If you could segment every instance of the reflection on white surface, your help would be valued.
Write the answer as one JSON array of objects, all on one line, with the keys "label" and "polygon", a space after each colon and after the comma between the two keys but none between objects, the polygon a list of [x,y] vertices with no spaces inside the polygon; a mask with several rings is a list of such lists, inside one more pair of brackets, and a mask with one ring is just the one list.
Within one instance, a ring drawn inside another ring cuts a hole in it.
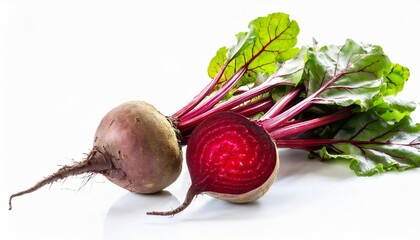
[{"label": "reflection on white surface", "polygon": [[124,195],[111,206],[105,218],[103,235],[105,240],[131,239],[135,236],[139,236],[150,233],[156,232],[156,229],[152,230],[148,225],[153,224],[157,218],[152,218],[144,213],[151,211],[157,208],[169,208],[178,205],[179,201],[170,193],[167,191],[162,191],[161,193],[149,195],[143,195],[131,193],[128,193]]},{"label": "reflection on white surface", "polygon": [[[324,239],[350,239],[359,236],[359,230],[366,237],[362,239],[374,238],[377,234],[377,227],[389,225],[403,227],[404,223],[396,220],[395,216],[404,217],[416,197],[416,193],[404,187],[404,183],[413,181],[418,173],[414,171],[408,172],[397,180],[392,174],[368,178],[361,178],[354,175],[348,168],[346,163],[340,162],[328,164],[306,159],[306,152],[287,150],[280,150],[281,166],[279,177],[267,194],[259,200],[250,204],[234,204],[212,198],[204,194],[198,195],[191,205],[184,211],[174,216],[168,217],[146,215],[146,211],[159,210],[167,210],[177,207],[183,200],[184,194],[189,186],[187,173],[184,171],[175,196],[168,191],[155,195],[141,195],[129,193],[125,194],[110,207],[105,219],[103,231],[104,240],[129,239],[140,239],[143,235],[150,239],[166,239],[170,238],[181,239],[219,239],[228,238],[253,239],[258,238],[265,239],[281,235],[290,236],[286,239]],[[401,212],[391,215],[385,210],[391,203],[405,201],[405,205],[400,207]],[[390,233],[383,235],[385,239],[392,239],[398,236],[409,236],[418,230],[411,229],[402,234]],[[357,228],[356,232],[349,233],[351,228]],[[394,192],[388,192],[386,188],[391,188]]]},{"label": "reflection on white surface", "polygon": [[[281,164],[280,176],[268,193],[258,201],[248,204],[234,204],[212,198],[204,194],[198,195],[190,206],[182,212],[174,216],[168,217],[146,215],[146,211],[174,209],[183,201],[183,195],[188,187],[188,176],[183,172],[181,187],[178,192],[178,198],[168,191],[153,195],[142,195],[130,193],[125,194],[111,206],[105,218],[103,234],[105,240],[130,239],[136,239],[135,236],[145,236],[149,239],[158,239],[177,238],[192,239],[194,235],[199,235],[201,239],[211,239],[227,237],[270,237],[278,227],[276,222],[285,220],[284,216],[289,216],[292,221],[303,211],[295,208],[299,205],[304,208],[308,204],[305,196],[312,196],[312,201],[319,197],[318,193],[327,191],[330,181],[340,182],[351,181],[352,178],[357,179],[352,172],[348,170],[344,164],[340,163],[327,165],[318,161],[311,161],[306,158],[307,153],[299,151],[280,150]],[[302,182],[310,176],[325,181],[326,186],[318,187],[309,182],[305,191],[292,188],[298,182]],[[265,226],[271,228],[266,232],[261,231]],[[253,221],[258,218],[258,222]]]}]

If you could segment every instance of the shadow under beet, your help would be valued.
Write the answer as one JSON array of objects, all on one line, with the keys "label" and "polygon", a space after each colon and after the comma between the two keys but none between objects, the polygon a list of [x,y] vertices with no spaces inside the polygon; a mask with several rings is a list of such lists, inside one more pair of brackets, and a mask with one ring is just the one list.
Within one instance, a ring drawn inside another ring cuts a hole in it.
[{"label": "shadow under beet", "polygon": [[[141,236],[147,236],[148,234],[156,234],[156,228],[144,228],[144,225],[156,223],[164,218],[154,218],[146,215],[146,212],[162,208],[169,209],[174,206],[178,206],[180,204],[177,198],[167,191],[163,191],[156,194],[137,194],[129,192],[130,193],[125,194],[112,205],[107,214],[104,222],[103,231],[103,239],[108,240],[118,240],[122,239],[126,240],[133,239],[142,239],[140,238],[135,238]],[[154,238],[146,238],[150,240]]]}]

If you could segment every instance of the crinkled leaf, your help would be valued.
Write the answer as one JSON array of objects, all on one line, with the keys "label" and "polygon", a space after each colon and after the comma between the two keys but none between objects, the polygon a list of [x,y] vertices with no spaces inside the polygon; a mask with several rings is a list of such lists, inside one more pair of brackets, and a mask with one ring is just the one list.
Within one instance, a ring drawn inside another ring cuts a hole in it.
[{"label": "crinkled leaf", "polygon": [[297,55],[291,59],[283,62],[279,63],[277,69],[274,74],[271,75],[268,81],[275,82],[281,85],[288,85],[297,86],[301,82],[303,73],[307,59],[307,47],[302,47]]},{"label": "crinkled leaf", "polygon": [[343,125],[333,138],[340,141],[324,147],[320,150],[314,151],[314,154],[325,160],[338,159],[350,161],[350,167],[357,175],[364,176],[370,176],[374,174],[390,171],[401,171],[412,168],[420,167],[420,124],[414,124],[409,117],[405,117],[400,121],[394,124],[389,124],[377,116],[374,111],[355,114]]},{"label": "crinkled leaf", "polygon": [[398,122],[405,117],[410,115],[416,108],[417,104],[413,101],[404,100],[393,97],[388,96],[381,99],[380,100],[374,108],[374,109],[379,116],[385,121],[390,124],[392,124],[396,122]]},{"label": "crinkled leaf", "polygon": [[242,52],[244,50],[251,44],[255,41],[256,33],[253,27],[249,25],[249,32],[241,32],[236,35],[237,40],[237,44],[230,48],[227,55],[227,59],[231,60],[239,56]]},{"label": "crinkled leaf", "polygon": [[309,95],[316,93],[321,87],[324,90],[315,97],[314,102],[322,104],[334,104],[342,106],[348,106],[352,104],[358,104],[364,111],[374,106],[375,101],[381,96],[380,93],[381,87],[384,81],[384,73],[390,72],[391,62],[383,52],[381,47],[367,44],[361,44],[349,39],[344,45],[340,46],[335,45],[325,46],[319,49],[315,48],[309,49],[307,69],[308,73],[306,81],[307,93]]},{"label": "crinkled leaf", "polygon": [[386,96],[389,95],[395,95],[402,90],[403,90],[405,82],[409,79],[410,73],[409,69],[405,67],[398,64],[393,64],[391,69],[390,72],[386,73],[385,80],[385,87],[383,91],[382,89],[382,94]]},{"label": "crinkled leaf", "polygon": [[297,36],[299,32],[298,24],[293,20],[289,20],[289,15],[282,13],[274,13],[265,17],[261,17],[254,20],[249,24],[249,32],[243,32],[236,35],[237,39],[237,44],[230,48],[223,47],[217,51],[216,55],[211,61],[208,68],[208,73],[211,78],[215,78],[225,65],[226,67],[219,81],[219,85],[222,84],[241,68],[245,67],[247,70],[241,80],[240,85],[245,85],[254,82],[258,74],[270,75],[276,71],[276,67],[277,61],[290,59],[296,55],[299,49],[293,47],[297,44]]},{"label": "crinkled leaf", "polygon": [[266,83],[273,83],[279,86],[274,88],[272,92],[272,98],[277,101],[288,92],[296,86],[302,81],[302,77],[304,72],[305,65],[307,60],[307,53],[308,47],[302,47],[297,55],[291,59],[284,62],[279,63],[276,72],[269,77],[266,81]]}]

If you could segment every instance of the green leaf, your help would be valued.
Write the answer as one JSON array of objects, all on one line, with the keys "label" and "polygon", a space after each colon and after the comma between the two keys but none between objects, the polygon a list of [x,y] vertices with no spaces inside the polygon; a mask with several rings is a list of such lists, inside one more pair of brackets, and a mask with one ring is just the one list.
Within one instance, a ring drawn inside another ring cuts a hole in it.
[{"label": "green leaf", "polygon": [[256,33],[252,27],[249,27],[250,31],[248,32],[241,32],[236,35],[237,41],[238,43],[234,46],[229,49],[227,57],[230,60],[239,56],[242,52],[245,49],[251,44],[255,41]]},{"label": "green leaf", "polygon": [[313,101],[319,104],[335,104],[341,106],[348,106],[354,104],[359,105],[363,111],[370,109],[381,96],[381,90],[384,80],[384,72],[390,72],[391,66],[391,62],[383,52],[381,47],[367,44],[361,44],[349,39],[344,45],[340,46],[333,45],[329,46],[325,46],[319,49],[315,48],[310,48],[308,52],[307,77],[305,82],[307,87],[307,95],[315,94],[319,89],[323,88],[323,90]]},{"label": "green leaf", "polygon": [[[225,63],[227,63],[227,56],[229,49],[226,47],[221,47],[216,53],[216,55],[212,58],[208,67],[208,74],[212,79],[216,77],[216,76],[222,68]],[[219,82],[223,82],[226,81],[227,77],[225,74],[222,78],[224,80],[219,80]]]},{"label": "green leaf", "polygon": [[237,40],[237,44],[229,48],[223,47],[218,50],[215,57],[209,62],[208,73],[211,78],[215,78],[222,71],[224,71],[218,82],[219,86],[226,81],[240,69],[244,67],[247,69],[239,85],[246,85],[255,81],[258,75],[269,75],[275,72],[277,61],[284,61],[293,57],[298,53],[299,49],[293,47],[297,44],[297,36],[299,32],[298,24],[294,21],[289,19],[289,15],[282,13],[274,13],[265,17],[261,17],[254,20],[249,24],[249,32],[241,32],[236,35]]},{"label": "green leaf", "polygon": [[307,51],[308,51],[307,47],[302,47],[298,53],[291,59],[279,63],[277,69],[275,73],[271,75],[269,81],[274,81],[282,85],[288,85],[297,86],[301,81],[307,59]]},{"label": "green leaf", "polygon": [[405,67],[398,64],[393,64],[391,70],[386,74],[384,83],[385,87],[382,91],[382,94],[386,96],[391,95],[395,95],[402,90],[403,90],[405,82],[409,79],[410,73],[409,69]]},{"label": "green leaf", "polygon": [[398,122],[393,124],[389,124],[378,117],[374,111],[369,111],[356,114],[343,125],[333,138],[338,141],[313,152],[317,156],[325,160],[330,160],[337,159],[350,161],[350,167],[358,176],[370,176],[379,173],[390,171],[402,171],[420,166],[420,124],[414,124],[408,116]]},{"label": "green leaf", "polygon": [[291,59],[284,62],[280,62],[278,65],[277,71],[268,78],[264,83],[274,82],[278,86],[271,92],[273,100],[278,101],[282,96],[301,83],[307,59],[307,55],[308,47],[302,47],[297,55]]},{"label": "green leaf", "polygon": [[410,115],[416,108],[417,104],[413,101],[409,101],[400,99],[393,97],[388,96],[381,99],[380,100],[374,108],[374,111],[385,121],[389,124],[393,124],[396,122],[398,122],[405,117]]}]

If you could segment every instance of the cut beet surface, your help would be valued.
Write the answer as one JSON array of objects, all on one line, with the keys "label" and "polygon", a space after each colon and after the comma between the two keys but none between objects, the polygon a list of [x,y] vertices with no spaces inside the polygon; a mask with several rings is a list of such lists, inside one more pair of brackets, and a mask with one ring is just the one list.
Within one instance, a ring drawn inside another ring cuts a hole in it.
[{"label": "cut beet surface", "polygon": [[192,183],[189,189],[184,203],[179,207],[171,211],[163,212],[149,212],[148,215],[173,215],[185,209],[197,194],[204,193],[223,200],[239,203],[245,203],[254,201],[261,197],[268,189],[276,178],[279,165],[277,149],[275,144],[265,129],[256,123],[238,114],[231,112],[221,112],[210,117],[197,126],[190,137],[188,146],[186,152],[186,160],[190,174]]}]

